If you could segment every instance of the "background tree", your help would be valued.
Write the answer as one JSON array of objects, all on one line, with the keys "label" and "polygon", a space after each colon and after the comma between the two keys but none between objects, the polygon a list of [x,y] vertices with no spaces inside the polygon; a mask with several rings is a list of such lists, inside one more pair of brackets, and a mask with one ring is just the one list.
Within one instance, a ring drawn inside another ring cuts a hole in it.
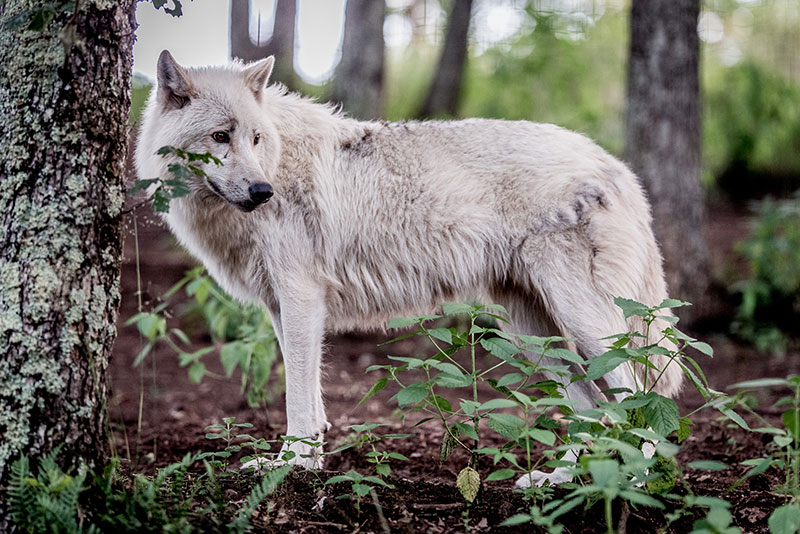
[{"label": "background tree", "polygon": [[465,65],[468,51],[468,36],[472,10],[473,0],[453,0],[451,12],[449,16],[445,41],[438,65],[435,71],[433,80],[419,114],[421,117],[446,116],[453,116],[457,114]]},{"label": "background tree", "polygon": [[699,39],[697,29],[700,0],[633,0],[630,21],[631,33],[628,84],[628,105],[626,121],[626,159],[643,181],[653,207],[654,228],[664,256],[667,281],[672,296],[700,304],[708,284],[707,252],[703,231],[704,197],[700,182],[701,155],[699,85]]},{"label": "background tree", "polygon": [[249,30],[251,17],[250,0],[231,0],[230,9],[230,30],[231,56],[246,61],[255,61],[271,55],[275,55],[276,61],[271,79],[282,83],[293,89],[297,89],[298,79],[293,67],[297,0],[277,0],[273,22],[273,30],[270,38],[258,43],[252,41]]},{"label": "background tree", "polygon": [[381,116],[383,103],[384,67],[385,47],[383,29],[386,12],[386,6],[384,0],[348,0],[346,5],[344,34],[341,60],[335,71],[331,86],[331,99],[342,104],[345,110],[352,116],[363,119],[375,119]]},{"label": "background tree", "polygon": [[[120,224],[125,192],[122,179],[125,164],[135,0],[112,1],[82,0],[74,14],[61,6],[73,7],[72,1],[45,5],[35,0],[8,0],[0,4],[0,111],[3,117],[3,149],[0,153],[0,428],[0,485],[5,485],[11,461],[22,453],[35,457],[46,454],[58,445],[64,465],[97,464],[108,449],[106,406],[108,360],[116,332],[114,322],[118,305],[121,241]],[[0,531],[8,531],[4,496],[0,495]]]}]

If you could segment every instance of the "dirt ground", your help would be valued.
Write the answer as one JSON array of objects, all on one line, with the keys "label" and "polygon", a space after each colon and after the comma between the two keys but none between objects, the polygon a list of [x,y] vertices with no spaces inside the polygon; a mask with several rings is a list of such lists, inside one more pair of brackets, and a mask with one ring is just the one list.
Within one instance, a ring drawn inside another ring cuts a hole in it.
[{"label": "dirt ground", "polygon": [[[409,462],[395,462],[390,480],[397,488],[377,491],[378,502],[368,495],[358,509],[352,501],[336,498],[336,492],[322,483],[332,474],[295,470],[273,499],[271,512],[253,520],[262,532],[503,532],[497,525],[515,513],[528,511],[520,494],[512,491],[511,481],[484,484],[475,502],[467,507],[455,487],[456,474],[467,463],[465,454],[454,454],[444,466],[437,463],[442,433],[432,422],[414,428],[403,426],[391,397],[395,390],[388,388],[361,406],[356,405],[376,379],[363,371],[369,365],[386,363],[385,355],[412,355],[418,348],[413,341],[379,347],[388,334],[346,334],[329,340],[325,361],[324,387],[328,416],[333,427],[326,437],[331,450],[348,438],[347,426],[368,421],[388,424],[382,431],[412,433],[413,438],[383,441],[381,447],[407,455]],[[139,368],[131,365],[143,344],[135,328],[122,325],[138,309],[136,241],[144,310],[193,265],[156,218],[139,212],[135,225],[132,216],[127,221],[119,332],[111,368],[112,396],[110,410],[118,454],[136,470],[148,470],[177,460],[187,452],[214,450],[217,444],[205,439],[205,427],[226,417],[253,424],[252,434],[274,440],[286,429],[283,399],[265,408],[250,408],[239,391],[239,379],[204,379],[199,386],[191,383],[173,353],[163,348],[155,350]],[[745,532],[768,533],[766,517],[785,500],[770,491],[780,480],[776,471],[753,477],[730,493],[725,490],[746,471],[738,462],[764,455],[768,438],[719,421],[715,412],[698,413],[692,434],[682,446],[678,461],[720,460],[732,467],[721,472],[685,471],[681,487],[696,494],[721,496],[732,502],[733,522]],[[693,332],[715,348],[715,357],[701,362],[713,388],[721,390],[735,381],[800,372],[800,353],[791,353],[782,358],[760,354],[729,339],[721,328],[732,308],[723,302],[711,317],[697,323]],[[725,280],[743,267],[733,256],[732,244],[747,234],[745,213],[721,204],[709,209],[708,235],[716,278]],[[605,532],[601,503],[589,510],[577,509],[566,521],[566,532]],[[371,475],[371,467],[356,449],[327,457],[325,469],[339,473],[352,469]],[[666,525],[663,515],[651,509],[630,510],[628,532],[657,531]],[[701,405],[701,395],[688,389],[679,401],[683,413]],[[669,526],[666,532],[688,532],[694,519],[688,516]],[[779,412],[770,408],[775,398],[760,398],[760,412],[772,418]],[[197,325],[181,324],[201,344],[209,342]],[[223,374],[219,359],[213,354],[204,359],[211,370]],[[232,488],[231,506],[243,497]],[[487,458],[482,473],[493,470]],[[535,527],[527,526],[514,529],[535,532]]]}]

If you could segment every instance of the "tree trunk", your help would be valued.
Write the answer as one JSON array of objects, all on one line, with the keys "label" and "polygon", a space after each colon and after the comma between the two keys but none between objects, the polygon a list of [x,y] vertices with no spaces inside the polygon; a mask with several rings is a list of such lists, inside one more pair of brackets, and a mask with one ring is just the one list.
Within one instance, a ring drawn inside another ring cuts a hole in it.
[{"label": "tree trunk", "polygon": [[472,10],[473,0],[453,0],[452,10],[449,19],[445,42],[434,78],[422,108],[419,113],[419,117],[456,116],[459,104],[463,74],[466,62],[468,43],[468,35]]},{"label": "tree trunk", "polygon": [[376,119],[381,116],[383,104],[384,58],[385,45],[383,31],[386,7],[384,0],[348,0],[346,6],[344,35],[341,60],[335,71],[331,91],[331,100],[342,103],[343,107],[351,116],[362,119]]},{"label": "tree trunk", "polygon": [[683,318],[695,317],[708,285],[707,251],[703,231],[704,197],[700,182],[699,42],[697,28],[700,0],[633,0],[631,15],[631,37],[628,84],[628,106],[626,126],[626,158],[647,189],[653,209],[654,229],[665,259],[665,269],[671,296],[695,302],[695,311],[679,310]]},{"label": "tree trunk", "polygon": [[[0,366],[0,485],[5,486],[11,462],[22,454],[38,458],[61,446],[59,460],[68,466],[83,461],[92,466],[104,459],[108,447],[106,404],[108,360],[116,333],[115,318],[118,306],[121,244],[121,212],[124,200],[123,176],[126,151],[135,1],[80,0],[77,13],[61,12],[41,31],[7,28],[10,19],[27,10],[42,9],[38,0],[6,0],[0,7],[0,114],[3,118],[3,138],[0,158]],[[5,498],[0,490],[0,532],[9,530]]]},{"label": "tree trunk", "polygon": [[262,43],[254,43],[250,36],[249,27],[251,14],[249,0],[231,0],[230,9],[230,32],[231,56],[248,62],[265,58],[271,55],[275,56],[276,62],[271,79],[282,83],[294,90],[297,86],[297,77],[293,65],[294,57],[295,25],[297,4],[296,0],[277,0],[272,36]]}]

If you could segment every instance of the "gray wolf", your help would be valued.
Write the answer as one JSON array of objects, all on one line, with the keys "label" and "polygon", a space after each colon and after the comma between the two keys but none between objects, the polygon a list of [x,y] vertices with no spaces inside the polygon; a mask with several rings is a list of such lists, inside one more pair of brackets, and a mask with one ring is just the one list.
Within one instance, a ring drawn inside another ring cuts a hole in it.
[{"label": "gray wolf", "polygon": [[[173,201],[165,220],[180,242],[203,263],[225,291],[244,302],[259,302],[269,311],[285,362],[287,435],[318,438],[328,429],[321,387],[322,344],[326,333],[384,326],[391,317],[427,313],[443,302],[471,298],[503,304],[509,311],[512,332],[537,335],[564,335],[574,338],[577,350],[586,357],[604,353],[603,338],[631,327],[611,301],[617,295],[655,306],[667,296],[660,253],[651,230],[650,208],[637,178],[621,163],[584,136],[550,125],[521,121],[479,120],[394,123],[358,121],[268,82],[274,62],[272,57],[249,65],[234,63],[222,67],[182,68],[166,50],[158,60],[158,85],[147,106],[138,141],[136,164],[140,178],[169,177],[166,159],[154,154],[164,144],[218,157],[224,166],[206,165],[207,179],[196,178],[188,195]],[[568,386],[577,410],[593,406],[600,392],[598,387],[580,380]],[[668,366],[656,391],[669,397],[679,391],[682,374],[677,365]],[[292,461],[307,467],[320,467],[321,459],[312,448],[299,442],[286,446],[298,454]],[[630,371],[622,366],[604,378],[610,388],[635,388]],[[557,474],[536,472],[528,481],[559,480]]]}]

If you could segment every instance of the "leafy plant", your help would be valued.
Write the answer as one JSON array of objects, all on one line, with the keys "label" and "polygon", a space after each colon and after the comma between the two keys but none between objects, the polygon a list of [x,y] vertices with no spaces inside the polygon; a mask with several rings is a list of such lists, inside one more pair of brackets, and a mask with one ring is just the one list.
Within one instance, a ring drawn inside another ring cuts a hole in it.
[{"label": "leafy plant", "polygon": [[125,322],[126,327],[135,324],[146,343],[134,360],[133,366],[138,366],[157,344],[161,343],[173,350],[179,358],[181,366],[187,367],[190,380],[195,383],[201,382],[205,376],[214,376],[203,362],[203,357],[217,350],[216,344],[191,351],[189,337],[179,328],[168,328],[166,312],[173,296],[184,287],[187,295],[193,298],[193,307],[184,313],[199,312],[204,318],[214,341],[222,344],[219,348],[219,357],[227,377],[231,377],[238,366],[241,371],[241,390],[252,407],[271,402],[282,392],[282,380],[270,391],[267,387],[274,368],[282,373],[282,367],[278,362],[277,341],[267,312],[262,307],[240,305],[228,296],[205,274],[202,266],[191,270],[161,297],[161,302],[150,311],[137,313]]},{"label": "leafy plant", "polygon": [[773,407],[784,407],[781,417],[782,427],[775,427],[754,410],[747,403],[739,402],[739,406],[765,425],[752,431],[772,435],[772,451],[767,457],[748,460],[742,464],[750,467],[747,473],[735,483],[734,487],[751,477],[762,473],[773,467],[784,473],[784,484],[775,490],[790,497],[790,502],[776,509],[769,518],[770,531],[774,534],[794,533],[800,531],[800,376],[794,375],[785,378],[766,378],[737,383],[729,387],[741,389],[775,388],[788,389],[792,394],[781,397]]},{"label": "leafy plant", "polygon": [[366,462],[373,464],[374,472],[381,477],[389,476],[391,472],[390,462],[393,460],[408,461],[407,457],[397,452],[393,452],[380,450],[376,445],[383,440],[390,439],[402,439],[410,437],[412,434],[399,434],[395,433],[385,434],[378,434],[373,431],[385,425],[376,423],[364,423],[356,425],[352,425],[348,427],[353,433],[347,438],[348,443],[327,454],[335,454],[347,449],[354,447],[360,449],[366,448],[370,449],[365,454]]},{"label": "leafy plant", "polygon": [[375,486],[393,487],[377,476],[362,475],[352,469],[343,475],[336,475],[329,478],[324,484],[327,485],[346,483],[350,484],[350,493],[337,496],[337,498],[345,498],[353,500],[357,511],[360,513],[362,500],[368,494],[374,491]]},{"label": "leafy plant", "polygon": [[[457,446],[470,452],[471,460],[459,475],[465,482],[458,486],[468,501],[474,498],[473,492],[476,462],[478,454],[493,454],[497,458],[507,458],[521,473],[536,468],[530,453],[534,440],[552,446],[556,439],[553,429],[560,426],[544,413],[558,405],[567,410],[571,403],[566,392],[566,385],[571,377],[567,366],[546,366],[541,364],[545,355],[570,363],[584,363],[576,353],[554,346],[565,338],[509,335],[493,327],[481,326],[478,321],[492,320],[506,323],[501,306],[444,304],[442,316],[435,315],[396,319],[390,322],[389,328],[405,328],[413,325],[417,329],[394,340],[416,335],[427,337],[437,352],[429,359],[389,356],[402,365],[371,366],[367,371],[383,370],[387,376],[381,377],[364,398],[363,402],[382,389],[392,380],[402,388],[392,397],[405,412],[420,411],[429,416],[419,422],[437,418],[443,425],[443,434],[440,461],[445,462]],[[479,428],[482,421],[499,434],[510,440],[509,449],[518,445],[527,451],[525,467],[520,466],[512,455],[504,451],[480,448]],[[430,320],[461,315],[469,319],[466,331],[453,328],[429,328],[424,325]],[[500,393],[503,397],[481,402],[478,397],[478,385],[483,381]],[[466,394],[455,407],[439,393],[440,388],[452,389]],[[551,380],[533,382],[533,373],[547,370],[563,378],[561,383]],[[491,360],[485,370],[478,365],[478,347],[489,352]],[[534,399],[522,391],[527,388],[532,388],[548,393],[547,399]],[[537,362],[522,358],[515,358],[524,349],[541,355]],[[513,476],[513,471],[506,469],[490,475],[489,480],[500,480]],[[453,356],[463,348],[469,353],[469,362],[465,366]],[[501,367],[512,368],[510,372],[497,380],[488,374]],[[520,409],[524,417],[499,411],[512,408]],[[424,379],[417,380],[411,372],[416,370],[424,373]]]},{"label": "leafy plant", "polygon": [[751,236],[737,245],[737,251],[747,260],[750,270],[750,278],[738,282],[732,287],[742,295],[733,329],[736,334],[753,343],[761,350],[767,350],[777,353],[784,353],[788,343],[786,332],[795,332],[795,325],[800,315],[800,193],[791,199],[779,201],[767,199],[757,205],[757,216],[753,219]]},{"label": "leafy plant", "polygon": [[188,181],[194,176],[207,178],[207,174],[193,162],[212,163],[220,166],[223,162],[209,153],[198,153],[188,152],[172,146],[162,146],[156,153],[164,157],[174,157],[187,163],[175,162],[168,164],[168,170],[175,178],[165,180],[161,178],[138,179],[134,181],[133,187],[128,190],[128,194],[132,195],[140,191],[147,190],[153,210],[160,213],[168,213],[171,199],[187,196],[191,190]]},{"label": "leafy plant", "polygon": [[154,478],[136,475],[126,484],[118,469],[119,459],[113,459],[101,474],[95,475],[82,466],[75,476],[61,469],[55,461],[57,450],[41,460],[35,475],[31,472],[29,458],[21,457],[12,465],[8,494],[12,520],[20,531],[38,534],[97,534],[106,532],[135,533],[179,532],[183,533],[206,532],[209,523],[217,526],[215,531],[239,534],[250,531],[250,521],[254,512],[285,478],[291,467],[286,466],[270,471],[252,489],[242,505],[233,513],[224,501],[218,487],[216,473],[208,462],[202,461],[207,476],[192,476],[191,472],[202,459],[203,454],[188,454],[181,460],[158,470]]}]

